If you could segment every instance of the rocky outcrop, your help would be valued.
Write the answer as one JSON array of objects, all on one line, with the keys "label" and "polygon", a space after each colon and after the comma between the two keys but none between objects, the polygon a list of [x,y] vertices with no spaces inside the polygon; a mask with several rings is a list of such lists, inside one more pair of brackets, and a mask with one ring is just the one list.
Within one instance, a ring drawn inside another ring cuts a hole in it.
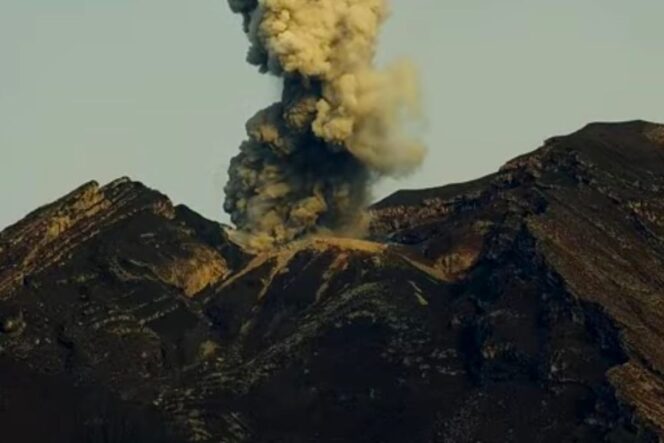
[{"label": "rocky outcrop", "polygon": [[103,187],[90,183],[0,233],[0,427],[14,441],[393,442],[601,442],[656,442],[664,436],[664,204],[664,127],[644,122],[591,125],[572,135],[550,139],[539,150],[510,162],[495,174],[470,183],[420,191],[401,191],[374,206],[370,240],[312,237],[271,252],[250,253],[231,241],[223,226],[206,220],[182,206],[174,207],[164,196],[126,178]]}]

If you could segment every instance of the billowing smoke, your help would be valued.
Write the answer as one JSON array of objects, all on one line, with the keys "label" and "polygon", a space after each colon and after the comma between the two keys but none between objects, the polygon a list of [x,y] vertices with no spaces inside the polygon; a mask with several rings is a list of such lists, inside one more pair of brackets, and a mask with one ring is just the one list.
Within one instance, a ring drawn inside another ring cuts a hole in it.
[{"label": "billowing smoke", "polygon": [[260,112],[247,123],[248,140],[242,144],[240,153],[231,162],[224,206],[239,229],[252,235],[254,246],[273,246],[318,230],[349,230],[361,224],[371,182],[382,176],[399,176],[409,173],[422,162],[425,151],[421,145],[405,136],[402,128],[404,120],[418,115],[418,85],[414,71],[408,63],[395,64],[383,70],[375,69],[373,62],[379,30],[387,15],[387,0],[228,0],[232,10],[244,17],[244,28],[250,39],[249,62],[284,79],[282,101]]}]

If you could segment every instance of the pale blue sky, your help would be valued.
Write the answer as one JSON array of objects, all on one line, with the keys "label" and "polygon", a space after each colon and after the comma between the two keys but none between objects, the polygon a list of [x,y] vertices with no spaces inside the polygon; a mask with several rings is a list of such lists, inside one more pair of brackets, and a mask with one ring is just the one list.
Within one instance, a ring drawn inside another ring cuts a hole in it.
[{"label": "pale blue sky", "polygon": [[[247,45],[238,18],[230,13],[224,0],[0,0],[0,228],[17,220],[30,210],[58,197],[91,178],[103,182],[126,175],[142,181],[211,218],[227,220],[221,209],[227,164],[244,136],[244,123],[253,113],[278,97],[278,83],[243,62]],[[574,131],[588,122],[642,118],[664,122],[664,0],[392,0],[394,14],[383,35],[380,62],[403,56],[411,57],[421,69],[427,122],[423,136],[431,154],[419,172],[400,182],[386,181],[376,189],[379,197],[399,188],[426,187],[467,180],[493,171],[510,158],[535,148],[548,136]]]}]

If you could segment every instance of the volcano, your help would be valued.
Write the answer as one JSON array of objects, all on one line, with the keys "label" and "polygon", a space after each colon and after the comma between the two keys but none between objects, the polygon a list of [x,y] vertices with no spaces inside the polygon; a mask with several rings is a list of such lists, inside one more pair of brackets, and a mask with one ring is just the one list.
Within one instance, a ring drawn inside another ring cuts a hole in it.
[{"label": "volcano", "polygon": [[208,220],[139,183],[124,178],[103,186],[93,182],[38,210],[0,233],[0,435],[11,442],[415,442],[656,442],[664,440],[664,126],[641,121],[592,124],[570,135],[551,138],[538,150],[508,162],[498,172],[475,181],[430,189],[398,192],[372,206],[370,235],[362,240],[325,235],[309,236],[272,250],[254,252],[235,242],[230,228]]}]

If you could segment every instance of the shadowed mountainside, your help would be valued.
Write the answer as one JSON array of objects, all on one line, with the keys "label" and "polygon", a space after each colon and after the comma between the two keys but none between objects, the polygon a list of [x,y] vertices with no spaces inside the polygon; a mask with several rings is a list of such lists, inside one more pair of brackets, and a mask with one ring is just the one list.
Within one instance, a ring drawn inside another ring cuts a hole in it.
[{"label": "shadowed mountainside", "polygon": [[232,242],[223,228],[138,183],[123,179],[103,187],[90,183],[0,232],[0,426],[11,441],[38,442],[506,442],[658,442],[664,433],[664,126],[641,122],[594,124],[568,136],[549,139],[542,148],[507,163],[499,172],[473,182],[426,190],[398,192],[372,207],[373,223],[368,241],[315,236],[268,253],[251,253]]}]

